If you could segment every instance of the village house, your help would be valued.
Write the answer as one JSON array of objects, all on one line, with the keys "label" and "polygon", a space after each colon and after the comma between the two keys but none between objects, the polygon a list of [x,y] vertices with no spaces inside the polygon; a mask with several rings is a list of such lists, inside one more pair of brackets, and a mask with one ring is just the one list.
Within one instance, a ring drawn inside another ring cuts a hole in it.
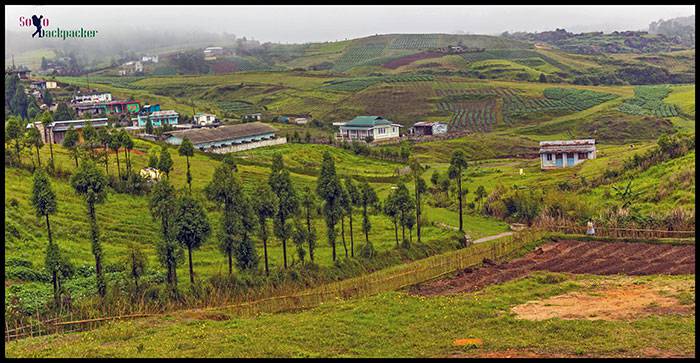
[{"label": "village house", "polygon": [[87,94],[83,94],[75,95],[71,102],[76,104],[85,103],[91,103],[110,102],[112,101],[112,97],[111,93],[89,93]]},{"label": "village house", "polygon": [[27,68],[20,66],[19,68],[15,68],[6,70],[6,74],[9,75],[9,74],[13,74],[17,75],[17,77],[23,80],[26,80],[30,79],[31,72],[32,71]]},{"label": "village house", "polygon": [[435,135],[447,133],[448,125],[444,123],[436,122],[416,122],[413,126],[408,132],[412,134],[417,136],[430,135]]},{"label": "village house", "polygon": [[151,124],[155,127],[159,127],[166,124],[171,125],[177,125],[179,121],[179,115],[176,111],[172,110],[165,110],[161,111],[156,111],[149,114],[139,114],[137,121],[139,127],[145,127],[150,116]]},{"label": "village house", "polygon": [[337,122],[332,124],[339,127],[339,131],[336,135],[336,139],[352,141],[356,140],[363,141],[370,137],[375,141],[396,138],[400,137],[399,129],[404,126],[392,122],[380,116],[356,116],[353,120],[346,122]]},{"label": "village house", "polygon": [[38,80],[36,81],[32,81],[31,85],[29,86],[33,89],[34,89],[42,91],[48,89],[54,89],[58,88],[57,83],[54,81],[50,81]]},{"label": "village house", "polygon": [[45,144],[49,143],[56,144],[62,144],[66,132],[71,126],[78,131],[81,136],[82,134],[80,130],[88,123],[89,123],[96,129],[108,126],[108,118],[95,118],[93,119],[68,120],[64,121],[55,121],[51,123],[45,128],[41,122],[28,123],[27,128],[32,127],[36,127],[40,132],[42,136],[42,140]]},{"label": "village house", "polygon": [[224,51],[222,47],[206,47],[203,52],[204,54],[205,60],[215,60],[217,56],[225,54],[224,53]]},{"label": "village house", "polygon": [[247,114],[242,117],[242,120],[245,121],[261,121],[262,119],[262,114],[260,113],[253,113],[251,114]]},{"label": "village house", "polygon": [[266,124],[259,122],[253,122],[240,124],[220,126],[213,128],[203,128],[166,132],[168,136],[165,141],[174,145],[180,145],[185,137],[189,139],[197,149],[207,152],[218,153],[227,153],[251,149],[266,146],[282,144],[286,143],[286,138],[282,137],[280,138],[276,137],[276,129]]},{"label": "village house", "polygon": [[547,141],[540,141],[540,151],[541,169],[545,170],[569,167],[576,165],[586,160],[595,159],[596,155],[595,139],[583,139],[579,140]]},{"label": "village house", "polygon": [[157,55],[153,55],[155,56],[143,56],[141,62],[146,63],[150,62],[151,63],[158,63],[159,59],[159,56]]},{"label": "village house", "polygon": [[199,112],[194,115],[194,123],[197,125],[202,126],[206,126],[211,125],[216,123],[216,116],[213,114]]}]

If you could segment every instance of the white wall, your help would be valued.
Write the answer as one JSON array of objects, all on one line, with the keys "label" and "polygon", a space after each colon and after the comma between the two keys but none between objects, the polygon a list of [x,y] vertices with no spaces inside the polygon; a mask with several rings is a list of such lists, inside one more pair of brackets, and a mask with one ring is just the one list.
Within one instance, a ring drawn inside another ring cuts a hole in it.
[{"label": "white wall", "polygon": [[215,148],[204,150],[207,152],[222,154],[241,151],[246,150],[262,147],[276,145],[285,144],[287,141],[285,137],[277,137],[279,138],[248,143],[229,146],[224,147],[220,148]]}]

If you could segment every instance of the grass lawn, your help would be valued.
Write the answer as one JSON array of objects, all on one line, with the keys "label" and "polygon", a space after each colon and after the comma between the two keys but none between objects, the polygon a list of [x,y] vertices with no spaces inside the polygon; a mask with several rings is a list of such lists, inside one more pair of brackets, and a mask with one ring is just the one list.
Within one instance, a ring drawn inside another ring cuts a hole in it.
[{"label": "grass lawn", "polygon": [[[540,321],[518,319],[510,309],[524,303],[576,291],[594,295],[601,285],[657,286],[671,284],[693,287],[695,277],[691,275],[626,277],[537,273],[525,278],[491,286],[479,292],[452,296],[424,297],[411,296],[403,292],[390,292],[366,298],[326,304],[310,310],[292,313],[265,314],[252,318],[231,317],[227,320],[219,321],[224,313],[210,315],[181,313],[175,315],[112,323],[89,332],[31,338],[6,344],[6,356],[11,357],[370,357],[444,357],[457,354],[467,356],[493,352],[513,351],[582,356],[645,356],[649,350],[666,354],[693,355],[695,348],[694,315],[655,315],[629,320],[565,320],[556,318]],[[453,346],[454,339],[478,338],[483,340],[483,346]],[[684,290],[677,298],[684,304],[694,304],[694,299]],[[553,274],[560,278],[546,278]]]}]

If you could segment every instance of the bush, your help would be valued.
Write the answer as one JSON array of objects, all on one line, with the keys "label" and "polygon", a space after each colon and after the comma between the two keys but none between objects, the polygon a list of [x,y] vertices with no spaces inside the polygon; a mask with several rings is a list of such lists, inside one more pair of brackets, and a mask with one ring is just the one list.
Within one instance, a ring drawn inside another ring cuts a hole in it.
[{"label": "bush", "polygon": [[5,279],[26,281],[45,282],[51,282],[51,276],[43,272],[37,271],[31,267],[21,266],[6,266],[5,275]]}]

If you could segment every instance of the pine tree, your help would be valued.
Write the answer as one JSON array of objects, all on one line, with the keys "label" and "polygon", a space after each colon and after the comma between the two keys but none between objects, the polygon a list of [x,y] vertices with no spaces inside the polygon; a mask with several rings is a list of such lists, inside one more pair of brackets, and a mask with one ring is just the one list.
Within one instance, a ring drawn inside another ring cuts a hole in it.
[{"label": "pine tree", "polygon": [[182,249],[174,238],[172,225],[175,210],[176,198],[175,190],[167,180],[161,180],[155,184],[151,192],[151,197],[149,203],[149,209],[153,219],[160,221],[162,239],[156,245],[156,249],[161,265],[166,268],[168,283],[173,291],[177,292],[177,265],[182,262],[184,257]]},{"label": "pine tree", "polygon": [[288,170],[284,168],[283,160],[281,154],[274,154],[270,177],[268,181],[272,191],[276,195],[279,202],[277,212],[274,221],[274,235],[281,240],[283,245],[284,267],[287,268],[287,262],[286,243],[291,234],[291,228],[286,221],[289,217],[297,212],[299,205],[297,197],[292,185]]},{"label": "pine tree", "polygon": [[468,165],[465,156],[461,150],[456,150],[452,155],[448,172],[449,178],[457,180],[458,195],[459,211],[459,228],[460,232],[464,233],[463,226],[463,203],[462,180],[462,176]]},{"label": "pine tree", "polygon": [[44,130],[44,139],[49,140],[48,144],[50,149],[50,167],[53,171],[55,166],[54,164],[53,143],[51,139],[48,134],[48,129],[49,125],[54,121],[51,115],[48,111],[43,112],[38,120],[43,124]]},{"label": "pine tree", "polygon": [[95,206],[105,201],[107,193],[107,181],[92,161],[82,163],[76,172],[71,178],[71,184],[77,193],[85,199],[90,223],[90,227],[92,247],[92,252],[95,258],[97,282],[97,290],[101,297],[104,297],[106,292],[106,286],[102,269],[102,247],[99,238],[99,232],[97,223]]},{"label": "pine tree", "polygon": [[204,209],[202,205],[195,199],[188,195],[183,195],[178,199],[173,219],[173,232],[176,240],[182,245],[188,249],[190,279],[190,283],[194,286],[194,275],[192,257],[193,250],[199,249],[203,243],[207,240],[211,232],[211,228]]},{"label": "pine tree", "polygon": [[189,158],[194,155],[194,147],[190,140],[186,137],[184,137],[182,142],[178,150],[179,156],[185,156],[187,164],[187,182],[189,187],[189,191],[191,194],[192,178],[190,171],[190,165]]},{"label": "pine tree", "polygon": [[[34,174],[32,191],[31,196],[31,203],[38,218],[44,217],[46,224],[49,248],[47,249],[47,253],[55,253],[55,251],[50,247],[53,243],[49,214],[55,214],[57,209],[56,196],[52,189],[48,176],[39,168]],[[57,303],[59,302],[58,281],[58,275],[59,271],[53,266],[47,266],[47,269],[52,273],[52,277],[54,293],[54,297]]]},{"label": "pine tree", "polygon": [[16,117],[10,116],[6,124],[5,129],[5,134],[6,140],[10,142],[14,141],[15,146],[16,160],[19,166],[21,163],[21,156],[22,140],[24,133],[21,125],[21,121]]},{"label": "pine tree", "polygon": [[26,144],[32,146],[36,148],[36,152],[37,160],[39,167],[41,167],[40,149],[43,145],[41,134],[36,127],[30,127],[27,131],[25,136],[25,140]]},{"label": "pine tree", "polygon": [[78,162],[79,152],[78,144],[79,140],[79,135],[75,128],[71,125],[65,134],[62,142],[62,146],[68,149],[73,157],[74,157],[76,169],[78,168],[79,164]]},{"label": "pine tree", "polygon": [[277,207],[278,203],[277,198],[270,188],[270,186],[266,184],[259,184],[255,191],[253,200],[254,208],[258,218],[259,234],[260,239],[263,241],[265,265],[265,271],[269,276],[269,270],[267,244],[268,237],[269,235],[267,225],[267,220],[274,217],[277,212]]},{"label": "pine tree", "polygon": [[173,161],[169,152],[167,146],[163,145],[160,152],[160,158],[158,162],[158,168],[161,172],[165,173],[167,178],[169,179],[169,174],[173,168]]},{"label": "pine tree", "polygon": [[332,251],[333,261],[336,261],[336,234],[335,227],[342,214],[341,197],[342,192],[339,180],[337,176],[333,159],[328,151],[324,152],[320,175],[317,181],[316,193],[324,200],[323,209],[324,218],[326,222],[328,242],[332,247]]},{"label": "pine tree", "polygon": [[315,228],[312,222],[312,218],[316,212],[317,206],[317,202],[314,194],[311,189],[307,185],[304,190],[301,196],[301,205],[303,209],[303,216],[305,220],[306,230],[305,236],[308,247],[310,259],[313,264],[314,261],[314,253],[316,245],[316,237],[317,237]]}]

